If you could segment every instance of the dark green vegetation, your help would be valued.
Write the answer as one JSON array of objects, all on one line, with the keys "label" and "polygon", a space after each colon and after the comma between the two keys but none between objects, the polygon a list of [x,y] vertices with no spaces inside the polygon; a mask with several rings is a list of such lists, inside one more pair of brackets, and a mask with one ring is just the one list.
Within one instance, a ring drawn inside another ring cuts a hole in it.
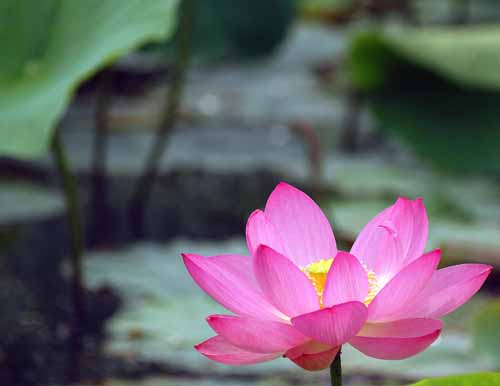
[{"label": "dark green vegetation", "polygon": [[406,28],[395,29],[385,33],[377,32],[363,33],[356,37],[351,46],[350,59],[352,78],[357,87],[363,90],[376,117],[379,127],[403,141],[417,153],[423,161],[437,168],[460,173],[469,172],[498,172],[500,168],[500,134],[498,117],[500,113],[500,78],[498,70],[500,66],[500,29],[496,27],[462,27],[436,28],[431,27],[418,29]]}]

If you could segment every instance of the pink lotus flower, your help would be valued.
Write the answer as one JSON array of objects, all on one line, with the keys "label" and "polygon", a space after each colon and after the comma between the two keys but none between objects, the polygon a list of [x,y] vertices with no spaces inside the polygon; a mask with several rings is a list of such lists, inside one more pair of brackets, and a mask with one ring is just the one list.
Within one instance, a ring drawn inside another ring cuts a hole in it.
[{"label": "pink lotus flower", "polygon": [[208,257],[183,253],[184,263],[192,277],[203,290],[235,315],[212,315],[207,319],[216,336],[196,346],[197,350],[214,361],[232,365],[254,364],[284,356],[306,370],[320,370],[329,366],[342,345],[348,343],[366,355],[382,359],[403,359],[421,352],[436,340],[441,331],[442,323],[438,318],[451,312],[463,304],[478,291],[493,268],[479,264],[464,264],[436,270],[440,259],[440,249],[424,254],[428,231],[426,211],[421,198],[413,201],[403,198],[374,217],[362,230],[349,253],[337,250],[333,232],[323,212],[306,194],[287,184],[281,182],[269,197],[264,211],[255,210],[248,220],[246,234],[248,248],[251,256],[227,255]]}]

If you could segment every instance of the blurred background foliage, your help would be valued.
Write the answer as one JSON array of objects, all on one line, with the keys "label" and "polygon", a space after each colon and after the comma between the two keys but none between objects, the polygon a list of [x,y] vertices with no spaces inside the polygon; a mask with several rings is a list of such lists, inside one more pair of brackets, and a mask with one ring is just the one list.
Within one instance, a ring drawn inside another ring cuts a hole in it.
[{"label": "blurred background foliage", "polygon": [[65,2],[50,0],[40,2],[5,0],[0,5],[0,39],[2,43],[2,58],[0,62],[0,104],[2,108],[2,119],[0,123],[0,154],[24,157],[39,155],[48,148],[52,132],[65,110],[76,87],[100,68],[146,41],[164,39],[174,30],[176,1],[152,1],[145,5],[140,1],[129,1],[125,4],[120,1],[107,0]]},{"label": "blurred background foliage", "polygon": [[343,350],[347,386],[404,385],[434,375],[446,378],[416,383],[421,386],[498,384],[497,374],[452,378],[457,374],[500,370],[500,314],[498,305],[500,257],[500,204],[498,178],[500,166],[500,4],[495,0],[160,0],[43,1],[3,0],[0,4],[0,300],[1,308],[0,385],[54,385],[58,384],[271,386],[327,384],[327,374],[307,374],[282,361],[243,369],[213,365],[191,348],[210,334],[202,318],[222,310],[195,287],[186,273],[178,253],[188,250],[206,255],[247,252],[243,238],[246,218],[253,209],[264,206],[266,197],[280,179],[296,184],[318,200],[333,224],[339,246],[347,250],[364,223],[399,196],[424,197],[431,226],[428,248],[443,247],[443,265],[482,261],[496,267],[484,290],[465,307],[446,318],[445,334],[423,355],[396,363],[369,359],[349,348]]},{"label": "blurred background foliage", "polygon": [[424,380],[415,384],[415,386],[457,386],[478,385],[482,384],[487,385],[491,384],[492,385],[498,384],[500,381],[500,375],[491,373],[489,374],[476,374],[464,376],[457,376],[445,377],[436,379],[428,380]]},{"label": "blurred background foliage", "polygon": [[489,27],[405,28],[384,33],[376,32],[357,35],[351,46],[350,59],[353,82],[366,93],[379,125],[405,141],[425,161],[437,168],[460,173],[481,172],[497,173],[500,162],[498,119],[500,101],[500,78],[497,70],[500,64],[500,28]]},{"label": "blurred background foliage", "polygon": [[[212,61],[231,58],[253,58],[270,54],[285,38],[288,31],[296,16],[297,0],[258,0],[251,2],[240,2],[234,7],[234,1],[226,0],[214,0],[210,2],[201,2],[197,6],[198,10],[192,37],[192,55],[195,61]],[[175,55],[175,47],[179,37],[174,37],[173,41],[152,45],[146,49],[157,50],[171,60]]]}]

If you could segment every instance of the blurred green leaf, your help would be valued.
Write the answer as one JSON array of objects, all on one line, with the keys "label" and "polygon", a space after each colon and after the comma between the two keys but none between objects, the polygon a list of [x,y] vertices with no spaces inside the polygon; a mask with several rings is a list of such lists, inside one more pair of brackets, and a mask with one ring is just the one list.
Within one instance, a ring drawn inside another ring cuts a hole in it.
[{"label": "blurred green leaf", "polygon": [[409,145],[423,161],[440,170],[455,172],[491,172],[496,174],[500,169],[500,94],[465,90],[457,91],[431,88],[428,92],[411,92],[411,89],[399,92],[386,91],[372,94],[369,100],[380,127]]},{"label": "blurred green leaf", "polygon": [[48,146],[53,128],[64,111],[79,83],[89,77],[105,65],[147,41],[165,39],[174,31],[178,0],[150,0],[146,2],[139,0],[69,0],[65,1],[51,0],[38,1],[22,0],[5,0],[0,3],[0,39],[2,51],[0,58],[0,154],[21,157],[29,157],[41,154]]},{"label": "blurred green leaf", "polygon": [[416,383],[412,386],[496,386],[500,385],[500,373],[480,373],[476,374],[446,377],[424,380]]},{"label": "blurred green leaf", "polygon": [[[271,54],[276,47],[284,40],[295,17],[297,5],[297,0],[213,0],[209,1],[199,1],[197,5],[197,15],[194,27],[192,47],[192,53],[196,61],[211,61],[227,57],[236,58],[252,58]],[[167,58],[174,58],[177,35],[172,41],[166,44],[152,45],[149,49],[158,50],[164,53]]]},{"label": "blurred green leaf", "polygon": [[289,27],[294,19],[296,6],[296,0],[255,0],[251,1],[241,0],[236,2],[235,0],[217,0],[218,12],[227,30],[227,35],[235,48],[242,55],[247,55],[252,56],[269,54],[278,44],[284,40]]},{"label": "blurred green leaf", "polygon": [[[500,73],[498,69],[500,65],[500,26],[469,26],[465,27],[454,27],[396,28],[385,33],[373,32],[359,34],[354,40],[351,51],[354,69],[358,76],[374,69],[369,67],[376,65],[378,71],[389,75],[389,70],[397,68],[399,62],[405,60],[434,72],[462,86],[500,91]],[[366,86],[366,80],[358,77],[354,79],[362,86]]]},{"label": "blurred green leaf", "polygon": [[432,70],[439,74],[465,86],[493,90],[500,90],[500,73],[498,69],[500,65],[500,26],[468,26],[467,27],[407,29],[387,35],[387,42],[403,56],[410,59],[416,63]]},{"label": "blurred green leaf", "polygon": [[385,42],[383,35],[377,32],[366,32],[358,34],[352,41],[349,54],[351,78],[356,86],[365,91],[374,91],[383,86],[390,75],[390,71],[397,59],[397,55],[387,42]]},{"label": "blurred green leaf", "polygon": [[410,146],[421,158],[437,168],[447,171],[472,172],[499,172],[500,166],[500,71],[500,27],[475,27],[468,29],[403,29],[390,33],[371,32],[358,35],[353,41],[350,54],[352,79],[356,85],[368,95],[369,102],[380,127],[397,137]]},{"label": "blurred green leaf", "polygon": [[494,368],[500,369],[500,301],[493,301],[478,312],[473,319],[473,326],[472,330],[474,345],[478,353],[486,360],[491,363]]}]

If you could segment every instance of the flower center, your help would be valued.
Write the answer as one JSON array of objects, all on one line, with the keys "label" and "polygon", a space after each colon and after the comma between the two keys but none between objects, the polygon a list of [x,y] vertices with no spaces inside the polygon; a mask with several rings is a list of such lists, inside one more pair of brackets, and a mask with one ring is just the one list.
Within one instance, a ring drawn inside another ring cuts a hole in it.
[{"label": "flower center", "polygon": [[[333,263],[334,257],[329,259],[322,259],[309,264],[305,267],[300,267],[301,271],[306,275],[313,285],[318,296],[321,308],[323,308],[323,295],[328,273]],[[365,264],[362,264],[367,276],[369,286],[367,295],[364,300],[365,305],[369,305],[379,291],[380,289],[376,274],[367,268]]]},{"label": "flower center", "polygon": [[363,302],[368,306],[372,301],[381,289],[376,275],[374,271],[368,270],[368,269],[363,263],[363,267],[367,275],[368,281],[368,292]]},{"label": "flower center", "polygon": [[327,275],[335,259],[331,258],[327,260],[323,259],[314,262],[301,269],[312,283],[315,289],[319,299],[321,307],[323,307],[323,296],[324,288],[326,283]]}]

